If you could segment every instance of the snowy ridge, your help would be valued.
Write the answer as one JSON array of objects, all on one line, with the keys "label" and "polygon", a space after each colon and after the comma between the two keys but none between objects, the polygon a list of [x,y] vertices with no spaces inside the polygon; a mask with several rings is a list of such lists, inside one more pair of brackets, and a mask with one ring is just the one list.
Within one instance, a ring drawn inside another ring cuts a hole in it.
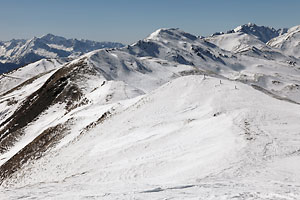
[{"label": "snowy ridge", "polygon": [[290,56],[293,56],[297,58],[300,58],[300,35],[300,26],[296,26],[291,28],[290,28],[287,33],[271,40],[266,44],[270,45],[270,46],[280,50],[286,54]]},{"label": "snowy ridge", "polygon": [[231,32],[240,32],[255,36],[256,37],[261,41],[265,43],[274,38],[283,34],[287,32],[287,30],[286,28],[280,29],[277,30],[271,27],[261,26],[259,26],[253,23],[249,23],[241,26],[239,26],[232,31],[228,31]]},{"label": "snowy ridge", "polygon": [[[300,76],[299,60],[288,56],[283,52],[265,44],[252,35],[238,32],[230,34],[230,40],[245,44],[240,40],[241,36],[254,46],[236,52],[211,43],[210,38],[202,38],[194,36],[179,29],[163,29],[155,31],[146,38],[126,47],[120,48],[95,50],[70,61],[42,60],[1,76],[0,81],[7,85],[0,94],[0,199],[34,198],[53,199],[83,199],[91,197],[98,199],[162,199],[166,198],[189,199],[248,199],[300,199],[299,185],[300,181],[299,167],[300,165],[299,146]],[[53,40],[53,45],[61,39],[48,36],[47,40]],[[286,162],[294,164],[287,166]]]}]

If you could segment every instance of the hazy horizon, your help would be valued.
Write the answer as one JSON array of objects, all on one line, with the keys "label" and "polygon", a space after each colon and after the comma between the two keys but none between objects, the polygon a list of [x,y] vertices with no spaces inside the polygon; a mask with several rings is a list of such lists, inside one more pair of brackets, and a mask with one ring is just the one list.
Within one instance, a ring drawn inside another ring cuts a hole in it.
[{"label": "hazy horizon", "polygon": [[[133,0],[129,3],[119,0],[107,2],[103,1],[89,0],[83,2],[78,0],[66,0],[62,1],[54,0],[46,0],[42,1],[34,0],[29,0],[21,2],[16,0],[2,0],[0,10],[0,20],[1,24],[0,41],[7,41],[13,39],[29,39],[35,36],[41,36],[49,33],[68,38],[86,39],[90,40],[120,42],[125,44],[129,44],[144,38],[151,33],[160,28],[179,28],[187,32],[197,35],[207,36],[217,32],[229,30],[241,25],[251,22],[260,25],[268,26],[276,28],[288,28],[300,24],[297,20],[300,16],[298,10],[300,3],[289,0],[283,2],[278,0],[269,0],[261,2],[257,0],[244,2],[234,0],[230,1],[226,1],[217,0],[213,2],[205,0],[200,2],[195,0],[191,0],[184,3],[178,0],[167,0],[162,2],[156,1],[143,1]],[[285,12],[285,16],[280,14]]]}]

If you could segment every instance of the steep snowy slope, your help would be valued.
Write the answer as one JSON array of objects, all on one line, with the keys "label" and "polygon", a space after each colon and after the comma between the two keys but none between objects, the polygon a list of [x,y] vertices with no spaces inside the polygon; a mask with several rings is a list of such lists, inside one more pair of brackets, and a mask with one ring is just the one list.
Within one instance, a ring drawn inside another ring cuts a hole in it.
[{"label": "steep snowy slope", "polygon": [[282,51],[287,54],[287,55],[297,57],[295,58],[300,58],[300,26],[297,26],[290,28],[286,34],[280,36],[273,39],[267,43],[269,45]]},{"label": "steep snowy slope", "polygon": [[[35,91],[44,84],[44,83],[55,71],[61,67],[64,61],[63,60],[49,59],[43,59],[41,60],[23,67],[19,68],[8,73],[2,74],[0,76],[0,123],[14,113],[18,107],[20,107],[22,103],[29,95]],[[2,126],[1,124],[0,129],[1,131]]]},{"label": "steep snowy slope", "polygon": [[[53,59],[54,60],[42,60],[24,67],[16,70],[7,74],[2,74],[0,77],[0,90],[1,88],[0,97],[0,132],[3,127],[4,129],[2,122],[6,120],[12,116],[16,111],[22,107],[25,100],[33,93],[41,87],[52,75],[58,69],[62,66],[58,61]],[[23,116],[26,118],[31,117],[27,116]],[[4,135],[1,135],[2,140]]]},{"label": "steep snowy slope", "polygon": [[63,37],[57,36],[50,34],[40,37],[35,37],[29,40],[13,40],[5,42],[0,42],[0,73],[6,72],[15,68],[37,61],[43,58],[53,58],[72,57],[76,57],[83,54],[97,49],[108,48],[122,47],[123,45],[119,43],[109,42],[98,42],[87,40],[67,39]]},{"label": "steep snowy slope", "polygon": [[[47,150],[41,158],[30,162],[2,184],[10,187],[1,191],[2,198],[43,198],[79,199],[91,197],[107,199],[126,198],[158,199],[169,198],[238,198],[275,199],[279,197],[283,199],[298,198],[300,194],[298,186],[300,179],[299,168],[299,148],[296,141],[300,139],[298,134],[299,126],[298,122],[300,109],[299,105],[274,99],[244,84],[225,80],[219,85],[219,79],[209,77],[203,80],[203,76],[189,76],[179,78],[140,98],[129,101],[120,101],[118,105],[102,106],[94,104],[69,114],[75,119],[68,123],[67,133],[81,132],[76,128],[80,119],[92,119],[96,109],[100,113],[110,109],[110,114],[88,128],[75,138],[69,139],[70,144],[63,140]],[[285,162],[293,163],[294,166],[285,166]]]}]

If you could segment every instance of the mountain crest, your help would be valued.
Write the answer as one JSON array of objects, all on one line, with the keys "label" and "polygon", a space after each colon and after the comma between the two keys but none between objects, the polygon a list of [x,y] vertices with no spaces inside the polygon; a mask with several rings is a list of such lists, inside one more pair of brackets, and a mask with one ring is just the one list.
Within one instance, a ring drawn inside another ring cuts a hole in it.
[{"label": "mountain crest", "polygon": [[45,41],[47,43],[59,44],[62,43],[67,40],[67,39],[61,36],[57,36],[50,33],[49,33],[39,38]]},{"label": "mountain crest", "polygon": [[250,23],[239,26],[231,31],[229,32],[240,32],[255,36],[260,40],[265,43],[274,38],[278,36],[287,32],[287,29],[280,29],[276,30],[275,28],[271,27],[263,26],[259,26],[253,23],[248,22]]},{"label": "mountain crest", "polygon": [[159,40],[168,39],[185,40],[192,40],[192,41],[197,39],[197,37],[189,33],[187,33],[183,31],[178,28],[163,28],[156,30],[156,31],[149,35],[146,39],[151,40]]}]

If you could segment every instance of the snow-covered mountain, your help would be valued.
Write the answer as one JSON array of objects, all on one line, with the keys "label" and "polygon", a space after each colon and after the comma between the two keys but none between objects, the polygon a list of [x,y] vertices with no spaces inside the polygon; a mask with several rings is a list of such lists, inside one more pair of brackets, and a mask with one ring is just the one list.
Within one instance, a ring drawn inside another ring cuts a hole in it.
[{"label": "snow-covered mountain", "polygon": [[[298,58],[292,58],[280,50],[264,43],[268,48],[261,48],[255,44],[247,50],[241,52],[231,51],[210,42],[209,38],[197,37],[178,29],[159,29],[144,39],[122,48],[102,49],[87,53],[71,61],[52,59],[45,59],[0,76],[0,199],[30,199],[34,198],[53,199],[164,199],[168,198],[183,199],[300,199],[299,185],[300,181],[299,133],[300,101],[300,63]],[[250,36],[247,41],[253,39],[258,40],[256,36]],[[233,38],[238,42],[234,35],[240,33],[231,33]]]},{"label": "snow-covered mountain", "polygon": [[287,28],[279,29],[277,30],[271,27],[261,26],[251,23],[249,23],[238,27],[225,33],[224,32],[216,33],[211,36],[206,38],[206,40],[226,50],[230,51],[239,52],[247,50],[254,46],[259,49],[263,48],[267,48],[266,43],[270,40],[283,34],[287,32]]},{"label": "snow-covered mountain", "polygon": [[236,28],[230,31],[228,31],[228,33],[232,33],[233,32],[238,33],[236,32],[244,33],[255,36],[261,41],[265,43],[274,38],[283,34],[287,32],[287,28],[275,29],[271,27],[261,26],[259,26],[253,23],[249,23],[244,25],[243,25]]},{"label": "snow-covered mountain", "polygon": [[35,37],[31,39],[27,40],[13,40],[5,42],[0,42],[0,73],[6,72],[16,68],[39,60],[45,58],[56,58],[73,57],[77,57],[83,54],[97,49],[108,48],[122,47],[123,45],[119,43],[111,42],[98,42],[87,40],[67,39],[63,37],[57,36],[50,34],[48,34],[41,37]]},{"label": "snow-covered mountain", "polygon": [[300,58],[300,26],[297,26],[290,28],[287,33],[284,34],[279,37],[274,38],[267,43],[269,45],[274,48],[278,49],[283,52],[290,56],[293,56],[297,58]]}]

